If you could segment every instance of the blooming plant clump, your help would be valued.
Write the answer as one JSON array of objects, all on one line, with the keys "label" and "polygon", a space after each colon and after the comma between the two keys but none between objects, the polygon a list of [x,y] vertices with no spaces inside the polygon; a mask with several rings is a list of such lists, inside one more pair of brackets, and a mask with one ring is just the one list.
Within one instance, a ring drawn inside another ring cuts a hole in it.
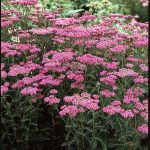
[{"label": "blooming plant clump", "polygon": [[[128,15],[116,14],[112,14],[107,17],[102,17],[100,23],[93,25],[90,23],[97,18],[87,11],[81,16],[77,14],[69,18],[62,18],[59,9],[52,12],[46,11],[39,7],[36,0],[11,0],[13,1],[3,3],[1,12],[2,18],[1,25],[2,29],[1,54],[1,78],[2,112],[2,117],[6,118],[8,113],[4,113],[7,108],[13,107],[17,108],[25,105],[26,101],[30,101],[30,105],[38,104],[38,108],[47,108],[52,114],[55,110],[58,116],[64,121],[66,128],[66,140],[64,144],[69,150],[74,149],[84,149],[88,146],[89,150],[104,149],[137,149],[141,148],[140,140],[148,136],[148,109],[147,86],[148,81],[147,74],[148,69],[147,64],[148,23],[141,23],[136,21],[132,21],[133,17]],[[15,140],[20,144],[18,139],[21,133],[17,133],[17,129],[13,128],[15,135]],[[12,129],[8,129],[6,124],[3,120],[4,131],[8,133]],[[25,144],[27,146],[31,137],[27,136]],[[4,135],[3,143],[13,136],[8,137]],[[32,120],[34,123],[38,123],[38,117]],[[40,112],[36,111],[36,116],[40,116]],[[17,98],[19,102],[17,103],[13,100]],[[10,145],[14,144],[10,140]],[[30,130],[30,124],[27,129]],[[30,116],[32,119],[32,112]]]}]

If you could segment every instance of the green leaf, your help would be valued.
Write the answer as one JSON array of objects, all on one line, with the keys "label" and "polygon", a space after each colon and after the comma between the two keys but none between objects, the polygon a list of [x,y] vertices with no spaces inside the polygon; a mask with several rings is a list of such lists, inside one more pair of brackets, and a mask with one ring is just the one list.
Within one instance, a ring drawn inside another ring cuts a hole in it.
[{"label": "green leaf", "polygon": [[70,10],[66,15],[68,16],[73,15],[82,11],[84,10],[82,9],[79,9],[75,10]]},{"label": "green leaf", "polygon": [[44,137],[34,137],[30,138],[30,141],[35,142],[45,141],[49,141],[51,139]]},{"label": "green leaf", "polygon": [[103,148],[103,150],[107,150],[107,144],[101,139],[97,137],[94,137],[94,139],[99,141]]}]

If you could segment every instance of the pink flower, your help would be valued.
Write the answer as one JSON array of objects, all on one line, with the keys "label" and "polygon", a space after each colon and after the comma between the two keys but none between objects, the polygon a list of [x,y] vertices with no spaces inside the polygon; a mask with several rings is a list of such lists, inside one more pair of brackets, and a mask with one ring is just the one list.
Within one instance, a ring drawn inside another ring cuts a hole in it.
[{"label": "pink flower", "polygon": [[81,82],[84,81],[84,76],[81,74],[77,74],[79,75],[75,75],[73,79],[77,82]]},{"label": "pink flower", "polygon": [[107,85],[114,85],[116,82],[117,76],[111,75],[108,76],[104,78],[100,78],[100,81],[106,84]]},{"label": "pink flower", "polygon": [[147,124],[143,124],[137,128],[138,131],[144,133],[144,134],[148,134],[148,125]]},{"label": "pink flower", "polygon": [[120,77],[135,77],[139,75],[138,73],[133,70],[124,68],[123,68],[119,69],[119,71],[115,74],[118,75]]},{"label": "pink flower", "polygon": [[133,109],[133,113],[136,114],[140,113],[139,112],[139,110],[135,109]]},{"label": "pink flower", "polygon": [[52,60],[58,62],[63,62],[68,61],[73,59],[73,57],[74,53],[72,52],[60,52],[58,53],[57,53],[52,56]]},{"label": "pink flower", "polygon": [[107,74],[107,71],[104,71],[100,72],[100,75],[102,76]]},{"label": "pink flower", "polygon": [[9,4],[16,5],[16,4],[23,5],[34,5],[38,3],[38,0],[13,0],[9,2],[11,3]]},{"label": "pink flower", "polygon": [[141,69],[143,72],[147,72],[148,71],[148,67],[144,64],[141,64],[139,65]]},{"label": "pink flower", "polygon": [[128,61],[133,62],[143,62],[141,59],[133,57],[135,56],[133,55],[129,55],[127,58]]},{"label": "pink flower", "polygon": [[1,23],[1,27],[5,27],[9,26],[13,24],[13,21],[4,21],[2,22]]},{"label": "pink flower", "polygon": [[57,98],[53,95],[52,95],[48,97],[46,97],[44,98],[44,102],[50,103],[49,104],[49,105],[56,104],[58,104],[60,101],[61,100]]},{"label": "pink flower", "polygon": [[134,81],[136,83],[147,83],[148,82],[148,78],[146,78],[142,76],[139,76],[135,78]]},{"label": "pink flower", "polygon": [[100,101],[97,99],[93,99],[91,98],[91,94],[87,93],[88,92],[85,92],[81,93],[81,96],[77,94],[75,94],[71,96],[65,96],[64,99],[65,102],[72,103],[74,105],[78,106],[79,108],[83,108],[81,107],[88,109],[96,110],[99,109],[98,102]]},{"label": "pink flower", "polygon": [[102,64],[104,60],[105,59],[95,56],[94,56],[90,54],[87,54],[77,57],[77,61],[82,62],[80,63],[91,64],[95,65]]},{"label": "pink flower", "polygon": [[118,89],[118,87],[114,85],[113,84],[112,88],[114,91]]},{"label": "pink flower", "polygon": [[109,63],[104,63],[103,66],[104,66],[108,69],[117,69],[119,64],[118,62],[113,62]]},{"label": "pink flower", "polygon": [[148,46],[148,38],[142,37],[141,37],[137,39],[134,43],[136,47],[139,47]]},{"label": "pink flower", "polygon": [[135,96],[133,97],[142,96],[145,92],[146,91],[142,88],[136,87],[138,88],[132,89],[128,89],[126,93],[128,95]]},{"label": "pink flower", "polygon": [[[59,113],[61,116],[70,115],[68,116],[75,117],[79,111],[79,108],[78,110],[77,106],[70,106],[72,105],[68,106],[64,105],[66,106],[62,106],[61,109],[61,111]],[[82,110],[80,110],[80,111],[81,111]]]},{"label": "pink flower", "polygon": [[84,93],[81,93],[81,96],[86,98],[90,98],[91,96],[92,95],[86,92],[82,92]]},{"label": "pink flower", "polygon": [[114,101],[113,102],[112,100],[111,105],[116,106],[120,105],[122,103],[120,101],[116,100]]},{"label": "pink flower", "polygon": [[132,102],[136,103],[139,102],[139,98],[137,98],[132,95],[127,95],[125,96],[124,97],[123,102],[126,104],[130,104]]},{"label": "pink flower", "polygon": [[134,112],[133,114],[132,110],[125,110],[125,111],[121,113],[121,116],[125,118],[133,118],[134,116]]},{"label": "pink flower", "polygon": [[72,52],[73,50],[73,48],[65,48],[64,51],[67,52]]},{"label": "pink flower", "polygon": [[37,94],[38,90],[38,88],[34,87],[25,87],[22,91],[21,89],[21,94],[25,95],[30,94],[28,95],[33,95]]},{"label": "pink flower", "polygon": [[32,98],[31,102],[32,101],[34,103],[36,103],[37,99],[36,97]]},{"label": "pink flower", "polygon": [[110,115],[114,115],[115,113],[115,112],[112,108],[114,107],[112,106],[108,106],[106,107],[105,107],[101,110],[104,110],[102,111],[109,114]]},{"label": "pink flower", "polygon": [[107,97],[108,98],[112,97],[116,95],[115,92],[112,92],[107,89],[105,90],[101,90],[100,93],[101,95]]},{"label": "pink flower", "polygon": [[131,68],[135,67],[134,66],[133,64],[129,63],[128,63],[124,66]]},{"label": "pink flower", "polygon": [[95,99],[99,99],[99,96],[95,94],[94,94],[91,96]]},{"label": "pink flower", "polygon": [[57,94],[57,90],[53,89],[51,91],[50,89],[50,94]]},{"label": "pink flower", "polygon": [[106,48],[116,44],[116,41],[110,40],[106,40],[108,41],[102,41],[98,43],[97,43],[96,47],[99,49],[106,49]]},{"label": "pink flower", "polygon": [[127,45],[118,45],[113,48],[110,48],[110,51],[113,52],[118,53],[123,52],[129,48]]},{"label": "pink flower", "polygon": [[140,113],[141,117],[143,117],[147,122],[148,118],[148,113],[146,112],[142,112]]},{"label": "pink flower", "polygon": [[53,29],[51,28],[44,28],[46,29],[42,28],[35,28],[37,29],[34,28],[32,29],[31,29],[28,31],[36,35],[47,35],[53,33]]},{"label": "pink flower", "polygon": [[7,92],[9,90],[7,86],[2,85],[1,88],[1,94],[3,94]]},{"label": "pink flower", "polygon": [[5,71],[1,71],[1,76],[2,78],[6,78],[7,77],[7,73]]},{"label": "pink flower", "polygon": [[76,83],[71,83],[71,88],[77,88],[82,90],[83,88],[84,90],[84,84],[78,83],[80,82],[74,82]]}]

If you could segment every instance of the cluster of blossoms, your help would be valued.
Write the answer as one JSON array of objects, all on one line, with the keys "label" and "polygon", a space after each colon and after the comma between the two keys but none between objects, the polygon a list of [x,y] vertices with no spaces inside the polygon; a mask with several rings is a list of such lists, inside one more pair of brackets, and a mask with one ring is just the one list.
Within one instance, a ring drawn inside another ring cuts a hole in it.
[{"label": "cluster of blossoms", "polygon": [[81,96],[77,94],[75,94],[72,96],[66,96],[64,97],[64,101],[71,104],[72,105],[65,106],[67,105],[65,105],[61,107],[61,111],[58,113],[63,116],[67,114],[74,117],[78,114],[77,113],[81,112],[85,112],[87,108],[88,109],[93,110],[98,110],[99,108],[98,104],[99,100],[99,96],[97,95],[95,95],[91,97],[91,94],[87,93],[88,92],[85,92],[81,93]]},{"label": "cluster of blossoms", "polygon": [[148,128],[147,124],[142,124],[142,125],[138,127],[138,131],[139,131],[145,134],[148,134]]},{"label": "cluster of blossoms", "polygon": [[36,47],[36,45],[27,44],[23,43],[12,44],[7,42],[1,42],[1,47],[2,51],[1,52],[5,57],[18,56],[22,56],[28,54],[28,53],[36,55],[35,54],[41,51],[40,50],[40,49]]},{"label": "cluster of blossoms", "polygon": [[[52,12],[48,12],[41,10],[35,5],[38,1],[34,0],[30,1],[24,0],[14,0],[9,3],[9,5],[20,5],[24,7],[32,6],[31,13],[29,16],[25,16],[28,21],[26,28],[17,29],[16,25],[18,23],[22,23],[21,16],[20,18],[21,11],[9,10],[2,10],[2,25],[3,29],[2,31],[3,37],[14,37],[8,41],[4,38],[1,43],[2,54],[1,73],[2,82],[1,89],[1,94],[4,96],[15,90],[20,92],[21,95],[30,96],[33,103],[40,99],[41,100],[48,105],[57,105],[61,116],[67,116],[76,117],[79,113],[83,113],[87,111],[100,111],[107,115],[117,115],[125,119],[133,119],[136,117],[140,118],[143,122],[143,124],[147,123],[148,110],[147,112],[147,84],[148,80],[147,75],[148,68],[143,55],[139,56],[143,50],[146,50],[148,42],[148,35],[147,31],[148,27],[147,23],[132,22],[132,16],[119,14],[112,14],[107,17],[103,17],[102,22],[95,25],[87,24],[87,21],[96,19],[96,17],[87,12],[81,16],[77,14],[69,18],[62,18],[59,14],[59,10]],[[143,133],[148,133],[147,125],[143,125],[137,123],[135,126],[137,130]],[[11,12],[15,12],[18,19],[11,18],[9,17]],[[117,22],[119,30],[115,25]]]},{"label": "cluster of blossoms", "polygon": [[38,0],[13,0],[9,2],[11,5],[34,5],[38,3]]},{"label": "cluster of blossoms", "polygon": [[149,5],[149,0],[140,0],[140,1],[144,7]]},{"label": "cluster of blossoms", "polygon": [[116,95],[115,92],[112,92],[107,89],[105,90],[106,89],[100,91],[101,96],[102,95],[109,98],[115,96]]},{"label": "cluster of blossoms", "polygon": [[15,23],[20,21],[20,18],[21,14],[18,10],[14,9],[9,9],[11,10],[1,10],[1,27],[8,27],[14,24]]}]

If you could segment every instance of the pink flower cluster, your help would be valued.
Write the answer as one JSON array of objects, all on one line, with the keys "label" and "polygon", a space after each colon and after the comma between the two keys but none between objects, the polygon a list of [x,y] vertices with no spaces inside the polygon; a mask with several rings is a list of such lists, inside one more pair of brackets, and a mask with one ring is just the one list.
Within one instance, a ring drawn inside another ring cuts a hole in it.
[{"label": "pink flower cluster", "polygon": [[138,130],[139,131],[145,134],[148,134],[148,125],[147,124],[143,124],[137,128]]},{"label": "pink flower cluster", "polygon": [[[144,49],[147,49],[148,43],[148,23],[131,22],[132,16],[119,14],[112,14],[106,17],[102,17],[102,22],[95,25],[88,24],[88,21],[96,19],[96,17],[86,11],[82,16],[74,15],[69,18],[60,18],[59,10],[51,12],[40,10],[40,6],[34,6],[37,4],[37,0],[14,0],[9,3],[15,7],[17,5],[21,5],[21,7],[32,7],[30,15],[24,17],[29,20],[24,28],[22,22],[24,21],[22,17],[22,10],[2,10],[2,31],[3,39],[1,43],[2,56],[1,71],[1,77],[2,81],[1,88],[1,93],[4,97],[7,93],[16,91],[25,96],[31,97],[32,102],[36,102],[39,98],[49,105],[60,105],[59,112],[60,116],[69,116],[74,117],[81,113],[89,111],[99,111],[111,116],[116,114],[119,117],[133,121],[133,118],[138,116],[139,120],[143,120],[143,124],[147,123],[148,113],[147,86],[148,79],[147,76],[148,67],[145,61],[145,57],[141,54]],[[147,129],[146,124],[137,128],[139,132],[147,133]],[[125,31],[122,32],[113,24],[117,24]],[[17,28],[16,29],[17,23],[21,24],[21,29]],[[139,126],[138,121],[135,126]]]},{"label": "pink flower cluster", "polygon": [[117,113],[120,113],[124,111],[124,109],[123,109],[119,106],[108,105],[108,106],[102,108],[102,110],[105,114],[106,113],[110,115],[113,115]]},{"label": "pink flower cluster", "polygon": [[125,77],[134,77],[138,76],[138,73],[131,69],[122,68],[120,69],[119,70],[119,71],[115,73],[116,75],[122,78]]},{"label": "pink flower cluster", "polygon": [[107,85],[115,85],[117,78],[117,76],[113,75],[108,75],[108,76],[101,78],[100,77],[100,81],[106,84]]},{"label": "pink flower cluster", "polygon": [[34,5],[38,3],[38,0],[13,0],[9,2],[11,3],[10,4],[14,5],[18,4],[19,5]]},{"label": "pink flower cluster", "polygon": [[142,88],[136,87],[138,88],[132,89],[128,89],[126,93],[128,95],[132,95],[136,97],[141,96],[145,93],[145,90]]},{"label": "pink flower cluster", "polygon": [[28,74],[32,71],[40,68],[42,67],[38,64],[33,63],[32,61],[27,61],[29,62],[24,63],[26,64],[22,63],[19,65],[14,65],[10,66],[10,69],[8,73],[8,76],[16,76],[20,74]]},{"label": "pink flower cluster", "polygon": [[144,7],[149,5],[149,1],[147,0],[140,0],[140,1]]},{"label": "pink flower cluster", "polygon": [[101,95],[106,97],[107,98],[114,97],[116,95],[115,92],[113,92],[107,89],[103,89],[105,90],[101,90],[100,93]]},{"label": "pink flower cluster", "polygon": [[20,20],[20,16],[21,16],[20,12],[15,9],[11,9],[9,10],[1,10],[1,27],[6,28],[4,27],[9,27],[17,22],[21,21]]},{"label": "pink flower cluster", "polygon": [[32,95],[36,95],[38,91],[38,88],[34,87],[25,87],[22,91],[21,89],[21,94],[25,95],[29,95],[27,94]]},{"label": "pink flower cluster", "polygon": [[77,113],[81,112],[85,112],[87,110],[85,109],[94,110],[98,110],[99,108],[98,104],[99,100],[99,97],[95,95],[94,98],[91,98],[91,94],[87,93],[88,92],[85,92],[81,93],[81,96],[77,94],[75,94],[72,96],[65,96],[64,99],[65,102],[72,104],[72,105],[65,106],[67,105],[65,105],[61,107],[61,111],[58,113],[63,116],[67,114],[74,117],[78,114]]},{"label": "pink flower cluster", "polygon": [[36,45],[27,44],[23,43],[13,44],[6,42],[1,42],[1,52],[5,57],[16,56],[22,56],[24,54],[28,53],[35,54],[41,51],[40,50],[40,49],[35,46]]},{"label": "pink flower cluster", "polygon": [[52,96],[46,97],[44,98],[44,102],[48,103],[50,105],[56,104],[60,102],[60,99],[56,98],[54,95],[50,95]]},{"label": "pink flower cluster", "polygon": [[83,63],[88,64],[94,65],[101,64],[103,63],[104,59],[96,56],[94,56],[90,54],[86,54],[78,57],[77,58],[78,61]]},{"label": "pink flower cluster", "polygon": [[9,85],[11,85],[7,82],[5,82],[4,85],[1,85],[1,94],[2,94],[6,93],[9,89]]}]

